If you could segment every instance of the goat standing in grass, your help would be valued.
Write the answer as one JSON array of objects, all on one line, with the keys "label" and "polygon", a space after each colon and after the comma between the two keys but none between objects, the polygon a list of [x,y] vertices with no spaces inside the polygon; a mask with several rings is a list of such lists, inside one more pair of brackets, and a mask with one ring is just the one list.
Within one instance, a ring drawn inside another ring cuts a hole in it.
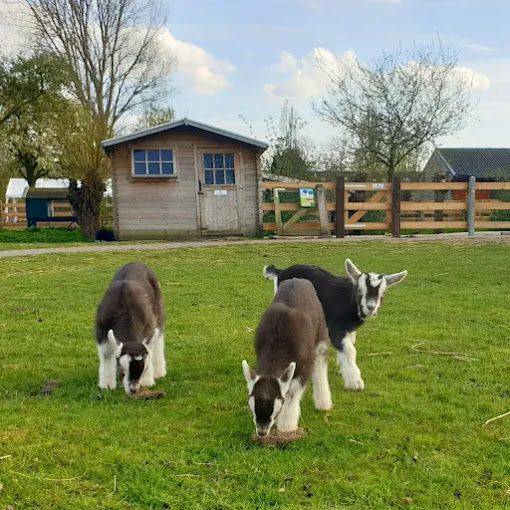
[{"label": "goat standing in grass", "polygon": [[117,388],[117,370],[122,373],[124,390],[129,394],[136,393],[140,386],[151,386],[155,384],[154,378],[166,376],[166,365],[164,353],[164,336],[163,332],[165,317],[160,285],[153,271],[141,263],[132,263],[124,266],[117,271],[98,308],[96,319],[96,338],[100,365],[99,370],[99,387],[105,389]]},{"label": "goat standing in grass", "polygon": [[307,265],[295,265],[283,270],[271,266],[264,266],[263,273],[266,278],[274,281],[275,293],[283,281],[294,278],[303,278],[311,282],[323,307],[329,332],[329,336],[333,345],[338,350],[337,359],[344,381],[345,388],[360,391],[364,389],[364,382],[356,362],[356,350],[354,346],[356,339],[356,330],[368,319],[376,316],[381,305],[387,288],[400,282],[406,277],[407,271],[386,275],[370,272],[361,272],[350,260],[346,259],[345,266],[348,277],[338,277],[319,267]]},{"label": "goat standing in grass", "polygon": [[249,394],[249,406],[252,412],[257,434],[260,438],[266,438],[275,422],[279,432],[292,432],[297,430],[300,413],[300,403],[310,376],[313,381],[313,392],[316,409],[328,410],[332,407],[327,370],[327,350],[329,342],[326,324],[322,307],[312,284],[307,280],[295,278],[281,283],[272,303],[265,312],[257,329],[255,337],[255,347],[257,362],[255,371],[251,370],[246,360],[242,363]]}]

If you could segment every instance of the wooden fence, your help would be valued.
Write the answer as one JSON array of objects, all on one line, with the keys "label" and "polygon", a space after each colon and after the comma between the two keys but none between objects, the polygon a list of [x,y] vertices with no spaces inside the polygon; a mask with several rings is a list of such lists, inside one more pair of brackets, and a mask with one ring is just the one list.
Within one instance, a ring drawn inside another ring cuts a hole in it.
[{"label": "wooden fence", "polygon": [[[400,182],[399,178],[395,178],[392,183],[369,183],[345,182],[344,177],[338,177],[336,182],[285,182],[263,181],[262,186],[264,191],[263,214],[263,229],[282,235],[319,234],[325,236],[335,233],[337,237],[342,237],[349,231],[390,231],[394,237],[400,236],[401,230],[413,231],[426,230],[441,231],[450,229],[466,230],[472,235],[476,229],[510,229],[510,212],[505,214],[510,208],[510,182],[477,182],[473,176],[469,182]],[[302,207],[296,196],[300,188],[315,188],[316,207]]]},{"label": "wooden fence", "polygon": [[[25,200],[20,200],[16,202],[11,201],[6,203],[0,202],[0,229],[24,229],[28,227]],[[74,215],[73,209],[67,200],[63,199],[53,200],[50,213],[50,216],[58,218],[68,217]],[[113,220],[113,214],[111,198],[104,198],[101,206],[100,217],[101,226],[107,227],[111,227]],[[65,221],[41,222],[37,221],[37,227],[47,227],[68,228],[70,225],[76,227],[77,223]]]}]

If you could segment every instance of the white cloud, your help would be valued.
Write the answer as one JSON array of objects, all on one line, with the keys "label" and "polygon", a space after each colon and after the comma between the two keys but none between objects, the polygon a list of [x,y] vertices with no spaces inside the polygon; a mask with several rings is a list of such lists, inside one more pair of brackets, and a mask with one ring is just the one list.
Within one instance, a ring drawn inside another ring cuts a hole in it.
[{"label": "white cloud", "polygon": [[166,54],[170,54],[176,60],[176,73],[182,76],[185,82],[189,83],[197,94],[202,95],[210,95],[224,90],[230,87],[230,83],[227,76],[235,71],[235,67],[227,61],[216,58],[199,46],[192,43],[180,40],[176,38],[166,29],[162,29],[158,35],[161,48]]},{"label": "white cloud", "polygon": [[447,38],[454,44],[462,48],[473,52],[480,53],[488,53],[495,52],[496,48],[481,44],[459,37],[452,36],[454,37]]},{"label": "white cloud", "polygon": [[263,88],[266,95],[275,100],[286,99],[302,100],[318,96],[324,93],[330,80],[325,68],[338,71],[343,65],[352,63],[356,61],[356,56],[352,49],[341,54],[337,55],[327,49],[318,47],[300,59],[288,52],[284,51],[280,54],[279,60],[271,66],[272,70],[286,76],[280,81],[265,84]]},{"label": "white cloud", "polygon": [[454,71],[454,76],[458,78],[459,80],[471,84],[472,91],[484,91],[490,88],[491,82],[489,76],[486,74],[480,73],[471,68],[463,67],[456,67]]},{"label": "white cloud", "polygon": [[[282,52],[278,61],[269,66],[271,70],[283,76],[280,80],[265,84],[263,88],[266,95],[274,100],[290,99],[296,101],[310,99],[324,94],[330,81],[330,73],[341,76],[343,68],[357,66],[358,61],[354,51],[350,50],[340,54],[336,54],[326,48],[316,48],[301,59],[286,51]],[[471,85],[472,91],[485,91],[490,87],[491,81],[488,75],[470,68],[457,66],[454,71],[453,78]],[[415,62],[409,61],[404,66],[416,66]]]}]

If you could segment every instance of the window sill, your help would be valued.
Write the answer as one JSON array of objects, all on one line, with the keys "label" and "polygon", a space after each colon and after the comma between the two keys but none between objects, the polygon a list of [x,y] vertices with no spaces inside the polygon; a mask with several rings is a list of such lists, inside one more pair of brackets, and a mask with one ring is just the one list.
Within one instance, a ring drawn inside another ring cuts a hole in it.
[{"label": "window sill", "polygon": [[230,189],[234,190],[239,188],[236,184],[219,184],[215,185],[207,184],[202,184],[203,189],[205,190],[224,189]]},{"label": "window sill", "polygon": [[141,176],[135,176],[131,175],[130,177],[130,181],[133,182],[158,182],[173,181],[177,181],[177,175],[170,175],[166,176],[158,175],[151,176],[153,175]]}]

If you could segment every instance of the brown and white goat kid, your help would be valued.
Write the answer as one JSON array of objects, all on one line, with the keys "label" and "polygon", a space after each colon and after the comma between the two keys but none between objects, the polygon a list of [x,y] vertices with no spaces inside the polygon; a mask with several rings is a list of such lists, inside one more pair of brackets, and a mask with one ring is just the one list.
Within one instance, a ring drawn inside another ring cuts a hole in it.
[{"label": "brown and white goat kid", "polygon": [[123,385],[127,394],[136,393],[140,386],[151,386],[155,384],[154,379],[166,376],[166,365],[164,353],[164,309],[159,282],[152,270],[142,263],[130,263],[118,270],[97,309],[96,322],[96,338],[100,365],[99,370],[99,387],[105,389],[116,389],[118,369],[123,377]]},{"label": "brown and white goat kid", "polygon": [[327,351],[329,340],[323,309],[312,284],[309,280],[294,278],[281,283],[272,303],[265,312],[257,329],[255,337],[255,347],[257,362],[255,371],[250,368],[245,359],[242,364],[249,394],[249,406],[252,412],[257,435],[262,438],[268,435],[274,422],[280,432],[292,432],[297,429],[300,415],[300,402],[306,388],[308,380],[312,377],[315,408],[328,411],[332,406],[327,370]]}]

